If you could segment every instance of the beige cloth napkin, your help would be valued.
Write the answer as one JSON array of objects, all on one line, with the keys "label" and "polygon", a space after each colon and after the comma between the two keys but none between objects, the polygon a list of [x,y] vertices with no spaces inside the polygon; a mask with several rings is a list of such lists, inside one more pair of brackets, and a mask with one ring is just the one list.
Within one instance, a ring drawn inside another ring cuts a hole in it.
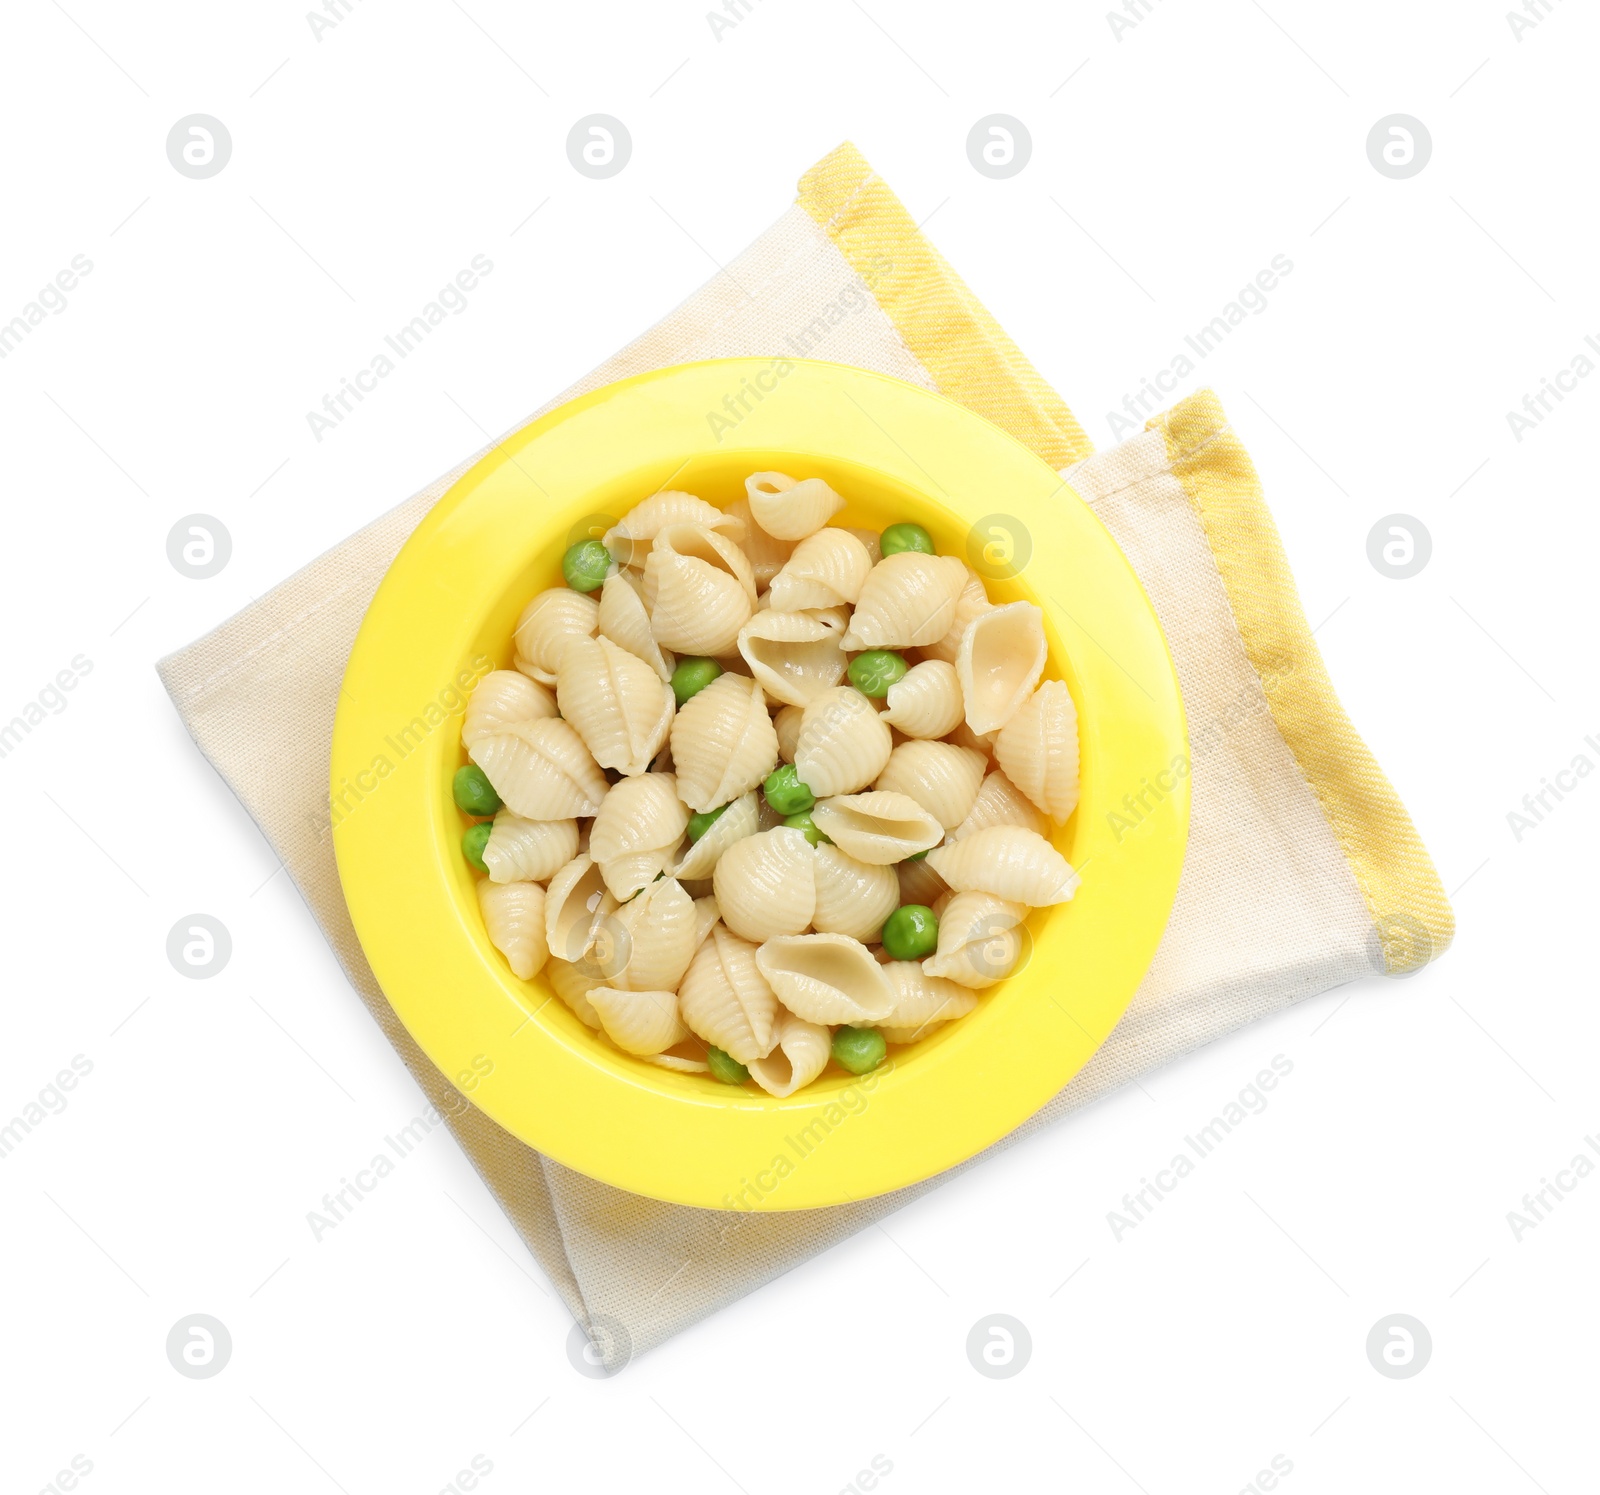
[{"label": "beige cloth napkin", "polygon": [[[727,268],[657,325],[531,417],[611,381],[661,366],[718,356],[809,356],[863,366],[954,397],[997,423],[1063,470],[1127,552],[1164,624],[1187,709],[1193,757],[1191,836],[1176,904],[1153,965],[1123,1020],[1082,1073],[1014,1137],[1045,1125],[1153,1067],[1264,1014],[1375,970],[1403,974],[1444,951],[1453,929],[1449,906],[1408,816],[1339,706],[1308,628],[1251,464],[1210,393],[1196,394],[1121,447],[1096,456],[1070,413],[916,228],[892,194],[848,144],[806,174],[797,203]],[[159,662],[160,675],[193,738],[255,818],[293,877],[362,998],[611,1369],[940,1183],[940,1178],[872,1201],[825,1210],[755,1215],[700,1210],[643,1199],[569,1171],[511,1137],[460,1097],[408,1037],[372,976],[347,914],[324,821],[334,708],[349,651],[375,588],[414,527],[481,451],[317,560],[202,639]]]}]

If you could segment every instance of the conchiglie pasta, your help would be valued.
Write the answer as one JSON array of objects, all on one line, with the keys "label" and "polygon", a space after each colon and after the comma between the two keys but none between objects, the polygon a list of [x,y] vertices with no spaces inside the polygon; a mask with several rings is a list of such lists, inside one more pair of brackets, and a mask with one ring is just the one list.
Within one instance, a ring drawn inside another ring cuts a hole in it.
[{"label": "conchiglie pasta", "polygon": [[760,828],[756,792],[747,791],[729,804],[720,816],[684,852],[673,873],[679,880],[711,878],[717,862],[724,851],[735,842],[755,834]]},{"label": "conchiglie pasta", "polygon": [[965,583],[958,598],[950,628],[943,638],[921,647],[924,658],[954,663],[968,625],[980,615],[994,608],[994,604],[989,599],[982,581],[975,573],[967,571]]},{"label": "conchiglie pasta", "polygon": [[814,477],[798,481],[782,473],[766,472],[751,475],[746,481],[746,494],[755,522],[769,535],[781,540],[799,541],[821,529],[844,505],[844,500],[822,479]]},{"label": "conchiglie pasta", "polygon": [[[595,946],[601,926],[617,907],[617,901],[605,887],[600,869],[586,853],[581,853],[555,873],[548,885],[545,906],[546,941],[550,954],[570,964],[584,964]],[[609,972],[603,973],[595,962],[587,962],[589,970],[599,974],[599,980],[608,979]]]},{"label": "conchiglie pasta", "polygon": [[653,634],[662,647],[693,655],[723,655],[734,651],[738,634],[755,609],[756,589],[748,558],[729,538],[698,525],[680,524],[665,527],[656,535],[644,572],[644,601],[650,613]]},{"label": "conchiglie pasta", "polygon": [[816,905],[812,921],[815,931],[847,935],[862,941],[877,940],[885,921],[900,903],[898,879],[892,866],[861,863],[835,845],[820,843],[814,850]]},{"label": "conchiglie pasta", "polygon": [[469,750],[476,742],[524,723],[557,716],[556,704],[551,692],[526,675],[516,671],[492,671],[481,679],[468,701],[462,728],[462,742]]},{"label": "conchiglie pasta", "polygon": [[631,573],[619,572],[604,581],[599,605],[598,626],[601,635],[644,661],[665,681],[670,681],[674,662],[672,656],[661,649],[655,637],[640,593]]},{"label": "conchiglie pasta", "polygon": [[964,564],[953,558],[908,551],[887,556],[874,566],[864,582],[843,643],[847,650],[918,647],[940,641],[950,630],[957,603],[968,574]]},{"label": "conchiglie pasta", "polygon": [[718,859],[713,877],[714,892],[725,924],[736,933],[757,943],[779,935],[799,933],[810,925],[815,909],[815,882],[813,848],[802,831],[782,826],[735,841]]},{"label": "conchiglie pasta", "polygon": [[679,1015],[677,994],[670,990],[619,989],[602,985],[588,992],[588,1000],[596,1012],[603,1032],[623,1051],[638,1056],[657,1055],[683,1041],[689,1034]]},{"label": "conchiglie pasta", "polygon": [[794,548],[794,542],[781,540],[767,533],[754,521],[748,499],[742,497],[728,507],[727,514],[739,518],[746,526],[745,534],[740,543],[750,563],[753,576],[759,588],[767,588],[786,562]]},{"label": "conchiglie pasta", "polygon": [[588,999],[587,993],[596,986],[605,984],[587,964],[569,962],[551,957],[545,968],[545,976],[558,997],[586,1026],[598,1030],[601,1026],[598,1014]]},{"label": "conchiglie pasta", "polygon": [[1002,770],[995,770],[987,774],[965,819],[950,832],[950,840],[957,840],[992,825],[1007,824],[1019,825],[1043,835],[1050,829],[1047,817],[1012,783]]},{"label": "conchiglie pasta", "polygon": [[677,491],[662,491],[644,499],[604,536],[605,545],[619,565],[643,568],[654,540],[662,529],[675,524],[695,524],[708,529],[724,531],[737,543],[745,537],[744,521],[734,514],[726,513],[692,495]]},{"label": "conchiglie pasta", "polygon": [[1026,906],[983,892],[962,892],[951,895],[938,912],[938,942],[936,952],[922,963],[927,975],[944,978],[972,990],[990,987],[1011,974],[1024,949]]},{"label": "conchiglie pasta", "polygon": [[496,814],[488,841],[482,855],[490,880],[497,883],[524,881],[544,882],[577,854],[579,837],[577,821],[573,819],[542,821],[527,820],[504,808]]},{"label": "conchiglie pasta", "polygon": [[595,815],[607,789],[606,779],[581,738],[569,722],[556,718],[527,722],[512,730],[481,739],[469,749],[469,756],[482,769],[506,806],[525,819],[552,820]]},{"label": "conchiglie pasta", "polygon": [[757,951],[756,963],[782,1004],[794,1014],[814,1023],[868,1025],[884,1020],[894,1006],[895,993],[882,968],[863,943],[846,935],[823,933],[777,937],[766,940]]},{"label": "conchiglie pasta", "polygon": [[826,608],[855,603],[873,563],[865,545],[848,530],[828,526],[802,539],[770,585],[771,607],[780,610]]},{"label": "conchiglie pasta", "polygon": [[738,634],[738,650],[767,696],[789,704],[803,706],[840,682],[847,664],[836,634],[801,612],[758,611]]},{"label": "conchiglie pasta", "polygon": [[807,1021],[781,1009],[775,1027],[775,1045],[767,1056],[751,1061],[748,1067],[752,1078],[763,1090],[777,1098],[785,1098],[808,1084],[820,1074],[829,1061],[831,1038],[827,1027]]},{"label": "conchiglie pasta", "polygon": [[995,742],[995,757],[1012,782],[1039,808],[1059,824],[1069,818],[1078,803],[1079,746],[1076,709],[1067,686],[1061,681],[1046,681],[1023,703],[1000,731]]},{"label": "conchiglie pasta", "polygon": [[563,717],[574,727],[599,765],[629,775],[642,774],[667,738],[675,708],[672,690],[646,662],[603,637],[573,640],[563,652],[557,683],[557,701]]},{"label": "conchiglie pasta", "polygon": [[803,708],[796,706],[784,706],[773,719],[780,757],[786,763],[793,763],[803,716]]},{"label": "conchiglie pasta", "polygon": [[965,714],[965,700],[955,666],[940,660],[924,660],[915,665],[898,681],[888,687],[882,719],[907,737],[921,739],[944,738],[962,722]]},{"label": "conchiglie pasta", "polygon": [[874,784],[874,788],[906,795],[935,817],[946,832],[961,823],[972,807],[988,765],[984,755],[972,750],[937,741],[909,740],[894,748],[887,765]]},{"label": "conchiglie pasta", "polygon": [[[694,901],[675,879],[663,878],[611,912],[596,936],[596,959],[608,973],[611,985],[620,989],[676,989],[694,953],[698,916]],[[602,948],[607,939],[612,943],[612,950]]]},{"label": "conchiglie pasta", "polygon": [[688,813],[677,796],[674,776],[666,773],[646,773],[624,779],[609,790],[590,828],[589,854],[601,868],[607,887],[618,900],[626,901],[674,863],[687,826]]},{"label": "conchiglie pasta", "polygon": [[544,925],[545,890],[533,882],[496,883],[481,880],[477,885],[480,906],[489,940],[506,958],[514,975],[524,980],[531,979],[545,964],[549,954]]},{"label": "conchiglie pasta", "polygon": [[966,629],[957,651],[956,667],[966,701],[966,721],[975,733],[982,734],[1002,728],[1031,694],[1043,674],[1047,653],[1042,612],[1035,604],[1021,601],[983,611]]},{"label": "conchiglie pasta", "polygon": [[869,699],[851,687],[835,687],[815,697],[805,706],[795,750],[794,766],[799,777],[817,798],[850,793],[866,786],[884,769],[893,747],[890,731]]},{"label": "conchiglie pasta", "polygon": [[676,715],[671,728],[671,746],[679,796],[693,810],[704,813],[713,810],[760,784],[776,765],[778,757],[777,739],[760,686],[753,679],[729,673],[722,675],[692,697]]},{"label": "conchiglie pasta", "polygon": [[892,865],[934,847],[943,839],[944,829],[939,820],[906,794],[889,791],[873,791],[865,793],[839,796],[818,802],[811,813],[816,826],[846,853],[859,861],[874,865]]},{"label": "conchiglie pasta", "polygon": [[977,1006],[977,999],[957,984],[928,974],[923,965],[913,961],[892,961],[880,967],[895,991],[895,1005],[878,1026],[887,1043],[911,1043],[924,1036],[931,1028],[967,1015]]},{"label": "conchiglie pasta", "polygon": [[1063,856],[1039,834],[1017,826],[998,824],[931,851],[927,859],[946,882],[958,892],[981,891],[1034,908],[1070,901],[1080,880]]},{"label": "conchiglie pasta", "polygon": [[697,950],[679,989],[681,1017],[693,1033],[745,1065],[772,1052],[779,1009],[777,997],[756,964],[757,947],[718,923]]},{"label": "conchiglie pasta", "polygon": [[549,686],[555,685],[561,655],[570,638],[593,637],[598,627],[598,603],[592,597],[565,587],[557,587],[537,594],[526,606],[519,618],[514,633],[516,668],[540,683]]}]

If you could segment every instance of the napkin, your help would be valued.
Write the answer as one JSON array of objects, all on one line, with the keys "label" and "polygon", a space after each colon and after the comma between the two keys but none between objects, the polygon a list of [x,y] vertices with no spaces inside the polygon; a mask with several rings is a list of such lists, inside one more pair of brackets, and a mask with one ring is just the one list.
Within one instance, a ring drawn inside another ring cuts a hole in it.
[{"label": "napkin", "polygon": [[[1121,1022],[1081,1074],[1000,1148],[1170,1059],[1289,1004],[1367,974],[1407,974],[1444,952],[1454,931],[1450,906],[1409,815],[1341,707],[1310,631],[1253,465],[1212,392],[1201,391],[1151,421],[1142,434],[1098,455],[1070,411],[930,243],[853,146],[842,145],[801,178],[797,202],[726,268],[667,317],[527,419],[610,382],[670,364],[723,356],[814,357],[873,369],[957,399],[1030,447],[1066,477],[1124,549],[1158,613],[1175,661],[1191,734],[1190,840],[1172,915],[1150,969]],[[861,1203],[777,1215],[703,1210],[638,1197],[570,1171],[507,1134],[454,1089],[411,1040],[373,978],[347,914],[324,817],[335,706],[350,649],[372,596],[403,543],[427,512],[491,445],[381,516],[202,638],[159,662],[159,673],[192,738],[245,805],[285,864],[362,999],[610,1369],[900,1207],[949,1175]]]}]

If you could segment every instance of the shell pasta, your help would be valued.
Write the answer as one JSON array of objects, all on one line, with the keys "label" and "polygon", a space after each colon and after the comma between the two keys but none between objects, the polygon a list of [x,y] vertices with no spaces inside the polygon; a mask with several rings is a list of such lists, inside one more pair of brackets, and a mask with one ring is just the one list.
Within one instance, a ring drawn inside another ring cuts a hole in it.
[{"label": "shell pasta", "polygon": [[686,491],[659,491],[570,547],[560,562],[564,581],[527,598],[501,655],[509,667],[485,673],[466,705],[452,790],[486,950],[520,991],[530,1021],[557,1022],[652,1085],[694,1090],[725,1083],[782,1100],[827,1075],[865,1075],[905,1047],[929,1041],[994,1000],[992,991],[1028,962],[1030,913],[1072,899],[1079,876],[1050,839],[1079,803],[1077,708],[1066,683],[1050,676],[1046,614],[1032,602],[991,598],[982,579],[910,520],[874,532],[843,524],[850,500],[821,475],[757,472],[725,507]]}]

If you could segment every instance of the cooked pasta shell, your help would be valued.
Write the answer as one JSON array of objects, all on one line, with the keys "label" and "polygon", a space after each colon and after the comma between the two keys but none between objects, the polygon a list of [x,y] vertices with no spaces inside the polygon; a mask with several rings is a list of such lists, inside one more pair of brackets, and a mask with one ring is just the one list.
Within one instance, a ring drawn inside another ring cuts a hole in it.
[{"label": "cooked pasta shell", "polygon": [[778,1098],[785,1098],[811,1082],[827,1067],[831,1051],[831,1036],[827,1027],[806,1021],[788,1012],[780,1011],[775,1027],[775,1046],[767,1056],[752,1061],[748,1066],[753,1080],[766,1092]]},{"label": "cooked pasta shell", "polygon": [[802,707],[828,689],[836,687],[845,674],[846,662],[838,637],[819,622],[801,613],[765,610],[755,613],[738,633],[738,651],[750,667],[752,675],[769,697]]},{"label": "cooked pasta shell", "polygon": [[950,630],[957,603],[969,573],[958,559],[908,551],[887,556],[872,568],[864,582],[843,643],[847,650],[917,647],[941,640]]},{"label": "cooked pasta shell", "polygon": [[995,825],[930,851],[927,860],[947,883],[958,892],[981,891],[1032,908],[1052,905],[1071,900],[1079,884],[1078,876],[1054,846],[1033,831],[1014,825]]},{"label": "cooked pasta shell", "polygon": [[850,686],[828,689],[805,705],[793,763],[800,778],[818,798],[854,792],[872,782],[887,764],[893,746],[889,731],[870,700]]},{"label": "cooked pasta shell", "polygon": [[[649,990],[677,988],[695,951],[698,918],[694,901],[675,879],[662,878],[613,911],[597,936],[597,956],[607,968],[611,985],[620,989]],[[615,945],[614,953],[599,949],[608,936]]]},{"label": "cooked pasta shell", "polygon": [[945,831],[961,823],[972,807],[987,768],[987,758],[975,751],[940,741],[908,740],[895,747],[883,772],[878,776],[873,788],[906,795],[935,817]]},{"label": "cooked pasta shell", "polygon": [[709,503],[685,492],[663,491],[649,496],[631,509],[620,522],[605,534],[604,543],[619,565],[643,568],[657,534],[668,525],[687,523],[725,532],[736,542],[743,541],[746,532],[743,519],[732,513],[725,513]]},{"label": "cooked pasta shell", "polygon": [[551,957],[545,968],[545,975],[557,996],[589,1027],[598,1030],[601,1026],[598,1014],[588,999],[587,993],[596,986],[604,984],[603,979],[595,975],[588,963],[573,963]]},{"label": "cooked pasta shell", "polygon": [[573,819],[538,821],[524,819],[503,807],[495,816],[490,835],[482,854],[491,881],[498,883],[525,881],[544,882],[577,854],[579,837],[577,821]]},{"label": "cooked pasta shell", "polygon": [[878,531],[856,527],[846,527],[848,532],[860,540],[868,552],[870,561],[875,565],[881,558],[881,535]]},{"label": "cooked pasta shell", "polygon": [[771,1052],[775,1041],[774,1029],[779,1010],[777,998],[756,964],[757,946],[717,923],[697,951],[680,985],[680,1015],[693,1033],[747,1065]]},{"label": "cooked pasta shell", "polygon": [[1049,829],[1049,821],[1010,780],[1003,771],[997,769],[987,774],[965,819],[949,833],[952,842],[993,825],[1006,824],[1018,825],[1044,835]]},{"label": "cooked pasta shell", "polygon": [[730,803],[724,811],[703,833],[699,839],[688,846],[674,870],[674,875],[680,879],[701,879],[711,877],[718,859],[735,842],[755,834],[760,828],[756,793],[752,789]]},{"label": "cooked pasta shell", "polygon": [[520,817],[535,820],[557,820],[596,814],[608,784],[579,734],[568,721],[553,718],[524,723],[514,729],[478,740],[469,751],[469,756],[482,769],[504,804]]},{"label": "cooked pasta shell", "polygon": [[850,530],[826,526],[800,541],[770,585],[771,607],[787,611],[809,608],[826,608],[855,603],[874,563],[864,544]]},{"label": "cooked pasta shell", "polygon": [[937,818],[904,793],[876,790],[864,793],[840,796],[820,801],[811,812],[817,828],[845,852],[857,860],[873,865],[895,864],[935,846],[943,839],[944,829]]},{"label": "cooked pasta shell", "polygon": [[642,774],[666,741],[676,706],[670,686],[643,660],[602,636],[596,639],[575,639],[564,649],[557,684],[557,701],[563,718],[578,732],[597,764],[630,775]]},{"label": "cooked pasta shell", "polygon": [[545,906],[546,941],[550,952],[559,959],[574,964],[582,964],[601,981],[609,979],[609,970],[602,970],[600,962],[587,960],[595,946],[601,927],[617,907],[617,901],[605,887],[601,871],[587,853],[581,853],[555,873],[548,885]]},{"label": "cooked pasta shell", "polygon": [[812,477],[798,481],[779,472],[753,473],[746,481],[746,494],[755,523],[769,535],[781,540],[799,541],[819,530],[844,507],[844,500],[821,478]]},{"label": "cooked pasta shell", "polygon": [[928,976],[941,977],[973,990],[989,987],[1010,975],[1022,953],[1024,936],[1023,924],[1029,912],[1025,906],[980,891],[954,893],[939,912],[937,952],[922,963]]},{"label": "cooked pasta shell", "polygon": [[886,1041],[893,1043],[914,1043],[935,1026],[964,1016],[977,1006],[977,999],[957,984],[926,973],[923,964],[913,961],[894,961],[881,966],[895,993],[895,1006],[878,1026]]},{"label": "cooked pasta shell", "polygon": [[798,706],[785,706],[772,718],[778,742],[779,757],[786,763],[793,763],[804,710]]},{"label": "cooked pasta shell", "polygon": [[760,686],[748,677],[726,673],[693,696],[676,715],[671,726],[671,746],[679,795],[693,811],[711,811],[760,784],[778,762],[777,739]]},{"label": "cooked pasta shell", "polygon": [[644,572],[644,601],[650,613],[652,630],[660,646],[693,655],[720,655],[734,652],[739,631],[755,610],[756,588],[748,559],[735,543],[721,534],[696,524],[668,525],[656,535]]},{"label": "cooked pasta shell", "polygon": [[645,661],[665,682],[670,680],[675,661],[672,656],[661,649],[652,631],[651,623],[639,591],[631,573],[620,572],[606,579],[601,590],[598,618],[599,634]]},{"label": "cooked pasta shell", "polygon": [[610,788],[590,829],[589,854],[601,868],[606,885],[615,897],[624,902],[673,865],[687,826],[687,811],[677,796],[675,778],[671,773],[645,773],[624,779]]},{"label": "cooked pasta shell", "polygon": [[861,941],[842,934],[823,933],[793,935],[768,939],[757,952],[757,965],[784,1006],[796,1015],[818,1024],[872,1025],[884,1019],[894,1007],[895,993],[881,966]]},{"label": "cooked pasta shell", "polygon": [[462,742],[469,749],[477,741],[523,723],[557,716],[556,703],[550,691],[521,672],[497,670],[487,674],[479,681],[467,704],[462,730]]},{"label": "cooked pasta shell", "polygon": [[514,629],[515,663],[518,670],[544,685],[554,686],[561,655],[568,641],[575,637],[593,637],[598,627],[599,604],[593,597],[566,587],[555,587],[537,594],[524,608]]},{"label": "cooked pasta shell", "polygon": [[895,865],[900,891],[900,903],[933,907],[940,897],[950,894],[949,886],[929,864],[926,857],[914,860],[909,858]]},{"label": "cooked pasta shell", "polygon": [[1059,824],[1069,818],[1079,801],[1079,750],[1077,712],[1068,687],[1062,681],[1046,681],[1021,705],[999,733],[995,743],[995,758],[1010,779],[1034,804]]},{"label": "cooked pasta shell", "polygon": [[944,738],[964,720],[965,700],[955,666],[940,660],[924,660],[914,666],[898,681],[888,687],[882,719],[909,738],[926,739]]},{"label": "cooked pasta shell", "polygon": [[742,497],[728,507],[727,514],[738,518],[746,524],[746,532],[740,543],[749,561],[758,588],[767,588],[786,562],[794,548],[794,542],[781,540],[767,533],[755,523],[747,497]]},{"label": "cooked pasta shell", "polygon": [[1047,653],[1042,612],[1035,604],[1021,601],[983,611],[966,629],[959,646],[955,663],[966,702],[966,721],[975,733],[984,734],[1003,727],[1033,691],[1043,674]]},{"label": "cooked pasta shell", "polygon": [[836,846],[821,842],[814,850],[816,905],[811,924],[817,932],[844,934],[864,942],[878,939],[885,921],[900,903],[899,883],[893,867],[860,862]]},{"label": "cooked pasta shell", "polygon": [[632,1055],[647,1056],[658,1054],[684,1040],[689,1034],[679,1015],[677,995],[671,990],[628,990],[603,985],[590,990],[588,998],[598,1016],[601,1028],[617,1047]]},{"label": "cooked pasta shell", "polygon": [[950,629],[943,638],[921,647],[924,658],[954,663],[963,637],[969,624],[982,614],[992,609],[994,605],[989,599],[981,578],[969,570],[966,574],[967,579],[958,598]]},{"label": "cooked pasta shell", "polygon": [[522,980],[531,979],[545,964],[549,954],[545,931],[546,891],[535,882],[494,883],[480,880],[477,885],[480,906],[489,940],[506,958],[514,974]]},{"label": "cooked pasta shell", "polygon": [[[694,934],[694,947],[697,951],[714,926],[720,922],[720,910],[713,894],[696,895],[692,893],[695,913]],[[686,887],[685,892],[691,891]]]},{"label": "cooked pasta shell", "polygon": [[850,607],[843,605],[800,609],[803,615],[818,622],[831,633],[841,638],[848,630],[851,611]]},{"label": "cooked pasta shell", "polygon": [[795,934],[809,927],[815,908],[814,850],[802,830],[781,826],[735,841],[718,859],[713,876],[713,887],[724,923],[734,932],[757,943],[779,935]]}]

